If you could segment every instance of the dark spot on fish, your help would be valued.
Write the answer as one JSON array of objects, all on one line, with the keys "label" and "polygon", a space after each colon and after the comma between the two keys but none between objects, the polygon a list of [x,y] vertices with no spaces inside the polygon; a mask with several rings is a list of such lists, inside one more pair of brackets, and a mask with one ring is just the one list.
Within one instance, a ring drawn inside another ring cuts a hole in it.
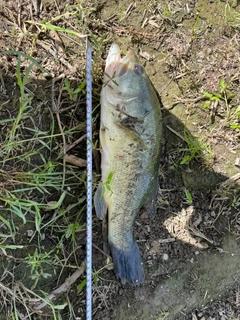
[{"label": "dark spot on fish", "polygon": [[142,124],[144,121],[135,117],[129,116],[125,118],[121,121],[121,125],[124,127],[129,128],[135,128],[135,125]]},{"label": "dark spot on fish", "polygon": [[126,108],[123,104],[122,106],[119,104],[116,105],[116,110],[119,111],[126,111]]},{"label": "dark spot on fish", "polygon": [[150,135],[149,138],[150,142],[154,143],[155,142],[155,138],[154,135]]},{"label": "dark spot on fish", "polygon": [[107,130],[108,130],[108,128],[102,124],[101,128],[101,132],[102,130],[103,132]]},{"label": "dark spot on fish", "polygon": [[148,115],[150,112],[149,110],[145,110],[144,113],[144,117]]},{"label": "dark spot on fish", "polygon": [[134,68],[134,73],[138,75],[139,75],[143,74],[144,70],[144,68],[140,65],[135,65]]},{"label": "dark spot on fish", "polygon": [[121,68],[120,72],[118,74],[119,77],[123,76],[126,72],[127,72],[128,68],[126,64],[124,64]]}]

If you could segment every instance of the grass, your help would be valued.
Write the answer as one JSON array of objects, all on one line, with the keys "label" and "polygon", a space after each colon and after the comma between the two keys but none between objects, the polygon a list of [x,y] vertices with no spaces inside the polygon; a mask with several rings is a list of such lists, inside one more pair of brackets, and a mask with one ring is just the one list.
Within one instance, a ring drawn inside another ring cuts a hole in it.
[{"label": "grass", "polygon": [[231,111],[230,104],[233,98],[235,98],[237,94],[230,91],[228,88],[230,84],[230,82],[226,82],[224,78],[222,78],[219,83],[219,92],[215,92],[211,93],[207,92],[203,92],[204,95],[208,100],[205,102],[204,107],[207,108],[210,106],[213,101],[220,102],[222,102],[224,105],[226,121],[229,122],[231,118]]},{"label": "grass", "polygon": [[[43,290],[40,295],[36,293],[42,280],[52,281],[58,278],[56,273],[67,274],[76,268],[79,264],[78,258],[75,253],[76,249],[79,245],[78,239],[85,230],[84,220],[82,216],[85,208],[84,182],[84,171],[64,162],[64,140],[71,144],[77,136],[84,135],[85,120],[81,123],[77,123],[72,114],[66,116],[71,121],[64,132],[60,132],[59,123],[51,107],[45,108],[45,116],[49,118],[43,126],[38,120],[38,115],[36,111],[38,103],[34,94],[28,88],[29,79],[33,76],[34,71],[49,73],[41,66],[41,62],[24,53],[12,50],[0,52],[16,57],[15,82],[17,86],[13,110],[8,109],[8,105],[4,103],[0,106],[1,120],[0,124],[4,127],[0,142],[0,224],[0,251],[10,260],[12,265],[24,264],[29,274],[23,281],[23,287],[18,289],[17,280],[20,274],[12,273],[12,283],[9,287],[6,282],[8,277],[0,279],[0,284],[5,301],[10,306],[9,319],[22,319],[19,311],[23,306],[26,319],[32,319],[32,313],[29,308],[31,299],[45,302],[48,307],[48,314],[55,319],[61,319],[60,313],[67,307],[72,315],[72,307],[71,302],[60,304],[44,298],[50,293]],[[62,92],[66,91],[65,100],[70,102],[73,111],[81,96],[85,96],[85,82],[84,78],[74,89],[70,81],[66,78],[62,87]],[[51,235],[47,238],[52,242],[52,247],[44,250],[44,240],[48,231]],[[21,257],[19,261],[12,257],[17,249]],[[29,235],[26,240],[22,239],[19,231]],[[5,77],[1,74],[1,82],[4,86]],[[27,288],[24,284],[30,282],[32,286]],[[66,28],[59,31],[66,32]],[[15,297],[20,294],[21,299]],[[45,215],[49,217],[46,222]],[[19,240],[25,244],[20,245]],[[26,253],[25,247],[29,247]]]},{"label": "grass", "polygon": [[[228,3],[226,3],[225,8],[225,22],[232,28],[239,31],[240,25],[240,14],[237,12],[232,10],[232,5],[231,5]],[[232,1],[233,4],[237,2],[236,1]]]},{"label": "grass", "polygon": [[[138,26],[132,26],[131,16],[125,16],[126,9],[123,5],[120,12],[116,12],[117,21],[103,21],[101,8],[98,3],[96,8],[89,3],[79,0],[72,6],[66,6],[59,1],[51,5],[57,10],[49,9],[37,14],[33,13],[33,20],[26,8],[22,7],[20,15],[15,15],[15,11],[11,9],[11,16],[3,33],[6,46],[12,49],[0,51],[3,69],[0,73],[0,86],[8,93],[0,95],[0,249],[2,253],[0,270],[1,277],[0,282],[1,296],[5,309],[9,311],[8,319],[31,319],[43,314],[50,319],[76,319],[79,313],[84,316],[85,285],[86,281],[84,275],[78,278],[69,291],[63,293],[54,300],[48,298],[53,286],[60,286],[68,276],[80,268],[84,263],[82,253],[85,243],[85,195],[86,171],[84,167],[77,168],[63,159],[66,153],[85,158],[85,142],[84,138],[77,146],[73,143],[85,135],[85,50],[84,35],[88,33],[91,39],[93,50],[93,95],[96,108],[93,114],[93,121],[95,126],[104,61],[106,54],[106,43],[119,40],[135,47],[150,50],[152,43],[162,39],[158,50],[167,49],[167,60],[172,53],[165,41],[173,33],[179,34],[179,28],[184,28],[185,18],[176,25],[172,23],[176,12],[184,12],[191,24],[189,37],[193,40],[192,45],[205,36],[206,31],[211,31],[214,25],[201,18],[202,8],[197,14],[191,7],[179,2],[163,2],[149,1],[151,10],[146,6],[145,18],[153,17],[161,27],[159,39],[159,30],[148,25],[139,32]],[[212,152],[204,136],[195,138],[185,133],[186,148],[177,151],[182,158],[182,165],[205,156],[211,160]],[[229,104],[229,87],[224,79],[218,93],[221,97],[219,103],[224,104],[227,115]],[[102,269],[93,271],[95,298],[103,295],[99,287]],[[234,29],[238,30],[238,16],[229,11],[226,5],[226,22]],[[186,66],[192,58],[189,51],[188,57],[182,56],[176,67],[180,77],[186,80],[181,63]],[[194,202],[189,191],[185,189],[185,199],[189,205]],[[104,184],[105,190],[109,190],[112,177],[112,172]],[[161,66],[154,63],[158,62],[158,51],[155,50],[156,59],[151,62],[156,68],[156,73]],[[240,200],[235,196],[232,207],[238,209]],[[209,90],[207,99],[211,104],[215,93]],[[191,96],[193,88],[187,88],[184,94]],[[43,285],[43,280],[47,284],[53,282],[50,289]],[[163,320],[168,314],[162,313],[157,316]],[[124,25],[118,27],[119,20],[123,20]],[[45,304],[44,308],[36,309],[40,304]],[[58,80],[53,85],[51,77]],[[107,293],[101,301],[109,298]],[[178,85],[177,78],[172,81]],[[135,12],[140,9],[138,3]],[[239,118],[239,109],[235,114]],[[203,10],[208,6],[206,1]],[[187,68],[189,74],[192,68]],[[96,306],[95,313],[99,310]]]},{"label": "grass", "polygon": [[202,14],[204,11],[207,3],[203,2],[199,13],[197,13],[195,21],[192,28],[192,35],[191,39],[197,39],[202,38],[205,32],[206,31],[211,28],[211,23],[207,21],[204,21],[204,19],[202,19]]},{"label": "grass", "polygon": [[207,139],[205,136],[204,138],[199,136],[197,137],[193,137],[189,131],[185,129],[184,133],[184,137],[183,138],[187,145],[187,148],[181,148],[179,151],[184,153],[185,154],[182,159],[180,163],[182,165],[188,164],[192,161],[195,160],[200,161],[206,164],[208,164],[213,157],[213,153],[211,149],[210,145],[207,141]]}]

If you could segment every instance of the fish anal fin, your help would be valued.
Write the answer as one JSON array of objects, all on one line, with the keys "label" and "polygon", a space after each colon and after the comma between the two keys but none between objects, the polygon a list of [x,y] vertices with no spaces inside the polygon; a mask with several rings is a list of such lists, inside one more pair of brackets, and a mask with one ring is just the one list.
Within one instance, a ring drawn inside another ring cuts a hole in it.
[{"label": "fish anal fin", "polygon": [[154,217],[156,210],[156,206],[158,190],[158,177],[156,177],[152,183],[150,190],[148,192],[148,196],[143,206],[149,213],[150,217]]}]

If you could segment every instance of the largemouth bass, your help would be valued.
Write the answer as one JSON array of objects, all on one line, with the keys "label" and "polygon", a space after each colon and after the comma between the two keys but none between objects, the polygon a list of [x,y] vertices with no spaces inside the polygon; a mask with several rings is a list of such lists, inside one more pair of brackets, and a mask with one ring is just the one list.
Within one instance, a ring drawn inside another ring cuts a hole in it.
[{"label": "largemouth bass", "polygon": [[147,207],[152,214],[155,210],[155,205],[158,187],[158,173],[162,132],[162,126],[160,104],[152,84],[148,78],[143,67],[134,52],[130,50],[122,59],[119,45],[113,44],[110,48],[106,63],[104,82],[101,93],[101,122],[100,126],[101,164],[102,178],[94,197],[95,208],[98,217],[103,219],[108,211],[108,240],[113,260],[115,273],[124,285],[127,281],[131,285],[138,285],[144,283],[144,270],[138,245],[133,236],[133,225],[137,214],[142,207]]}]

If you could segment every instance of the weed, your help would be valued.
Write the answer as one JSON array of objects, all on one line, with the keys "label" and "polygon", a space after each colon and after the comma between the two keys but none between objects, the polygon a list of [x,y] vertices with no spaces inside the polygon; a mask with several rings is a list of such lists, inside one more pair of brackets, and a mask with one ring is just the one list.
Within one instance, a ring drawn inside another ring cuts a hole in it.
[{"label": "weed", "polygon": [[26,263],[30,268],[30,277],[33,281],[34,279],[34,284],[32,288],[33,289],[35,288],[40,278],[42,277],[46,279],[52,276],[51,275],[51,274],[44,272],[43,265],[44,264],[52,264],[51,253],[52,252],[46,253],[39,253],[37,247],[33,255],[29,254],[28,255],[25,259],[24,263]]},{"label": "weed", "polygon": [[213,158],[213,154],[211,150],[210,144],[206,142],[207,138],[204,138],[200,140],[199,137],[193,137],[186,129],[184,132],[184,140],[187,144],[187,148],[185,150],[184,148],[179,151],[183,151],[187,153],[182,159],[180,163],[182,165],[190,163],[193,159],[203,159],[208,161]]},{"label": "weed", "polygon": [[235,119],[235,123],[232,123],[230,126],[231,129],[240,129],[240,123],[239,125],[240,121],[240,105],[238,105],[235,111],[234,115]]},{"label": "weed", "polygon": [[64,82],[64,86],[62,90],[67,92],[71,101],[76,101],[79,93],[85,94],[85,90],[84,89],[86,85],[86,81],[84,80],[76,89],[72,89],[70,83],[71,82],[67,79],[65,79]]},{"label": "weed", "polygon": [[205,2],[204,1],[201,7],[199,14],[198,12],[195,21],[192,28],[192,35],[191,39],[197,39],[202,37],[205,31],[211,27],[211,23],[205,22],[203,18],[202,20],[202,13],[204,10],[205,6]]},{"label": "weed", "polygon": [[164,320],[168,317],[169,313],[167,312],[161,312],[160,316],[157,318],[155,319],[158,320]]},{"label": "weed", "polygon": [[108,176],[106,181],[103,183],[102,188],[102,192],[100,198],[102,198],[107,188],[108,191],[110,191],[110,195],[114,194],[113,193],[113,192],[110,185],[114,174],[114,172],[110,172]]},{"label": "weed", "polygon": [[230,27],[234,29],[239,30],[240,26],[240,15],[237,11],[233,10],[232,11],[232,7],[234,3],[235,2],[237,3],[237,1],[233,1],[232,5],[231,7],[229,3],[228,2],[225,6],[225,21]]},{"label": "weed", "polygon": [[114,80],[116,76],[116,72],[115,70],[112,76],[111,76],[106,73],[105,74],[106,77],[110,79],[106,81],[105,82],[103,85],[104,87],[109,85],[109,82],[113,82],[117,87],[118,85],[118,83]]},{"label": "weed", "polygon": [[185,188],[184,190],[185,194],[188,204],[192,205],[193,201],[192,197],[190,192]]},{"label": "weed", "polygon": [[[78,32],[74,31],[70,29],[66,29],[58,26],[56,26],[50,23],[39,23],[31,21],[26,21],[26,23],[27,23],[42,27],[42,32],[46,31],[44,30],[49,30],[54,31],[61,32],[76,36],[79,38],[82,38],[87,36],[81,34]],[[59,17],[55,18],[57,19],[58,18],[59,20]]]},{"label": "weed", "polygon": [[204,107],[206,108],[210,106],[212,101],[214,101],[223,102],[225,107],[226,113],[226,120],[229,121],[230,119],[230,103],[232,99],[236,96],[236,94],[226,89],[229,87],[230,83],[225,82],[225,80],[223,77],[220,81],[219,85],[220,89],[219,92],[212,92],[214,93],[205,92],[203,93],[205,97],[209,99],[209,100],[205,102]]},{"label": "weed", "polygon": [[166,4],[164,7],[163,13],[162,14],[163,18],[170,18],[173,12],[170,10],[169,5]]},{"label": "weed", "polygon": [[121,23],[124,19],[126,15],[124,11],[120,12],[118,12],[117,15],[119,19],[119,20]]},{"label": "weed", "polygon": [[[27,230],[22,224],[30,225],[33,230],[33,234],[30,241],[36,236],[37,244],[33,253],[28,253],[23,262],[29,269],[30,278],[33,282],[31,290],[26,288],[21,293],[15,292],[21,296],[20,300],[15,298],[15,294],[11,295],[11,290],[5,291],[13,311],[11,315],[12,319],[19,319],[18,307],[21,303],[24,307],[26,319],[31,317],[28,311],[29,303],[25,303],[28,295],[45,302],[51,310],[54,319],[61,319],[60,312],[67,304],[58,305],[43,298],[48,295],[42,290],[42,297],[36,295],[35,289],[42,279],[49,279],[56,270],[72,267],[67,262],[72,253],[65,255],[67,242],[71,242],[74,257],[77,243],[77,234],[84,230],[84,225],[80,221],[80,216],[84,209],[85,196],[79,203],[74,195],[74,189],[81,184],[84,190],[84,177],[79,178],[79,172],[67,164],[63,166],[63,146],[59,143],[62,133],[57,133],[56,121],[50,108],[47,108],[49,122],[45,126],[46,130],[41,130],[40,122],[36,117],[36,100],[33,94],[26,88],[34,66],[41,71],[47,72],[39,63],[40,60],[36,60],[21,52],[5,51],[5,54],[17,56],[16,71],[16,81],[18,88],[17,95],[20,95],[15,101],[15,108],[11,114],[6,103],[1,104],[0,111],[4,114],[9,114],[9,118],[1,117],[0,124],[4,126],[0,142],[0,218],[1,226],[0,237],[1,241],[0,250],[9,260],[16,259],[9,252],[18,249],[22,257],[25,252],[20,250],[27,246],[18,243],[19,235],[19,230]],[[59,243],[49,250],[43,251],[42,238],[46,230],[55,230],[62,234],[53,236],[59,238]],[[85,81],[83,80],[78,88],[73,88],[66,80],[64,89],[68,94],[68,100],[75,103],[80,93],[84,93]],[[70,125],[63,133],[69,141],[84,128],[84,122],[76,125]],[[75,198],[74,204],[65,209],[65,197]],[[45,216],[50,216],[55,212],[54,216],[46,221]],[[12,285],[14,290],[15,281],[13,274]],[[65,175],[64,185],[62,190],[63,175]],[[52,266],[52,270],[48,271],[47,265]],[[74,266],[78,264],[76,256]],[[76,208],[81,204],[81,211]],[[4,82],[3,75],[0,80]],[[80,196],[81,189],[77,192]],[[66,213],[70,213],[68,218]],[[60,257],[64,257],[62,262]]]}]

